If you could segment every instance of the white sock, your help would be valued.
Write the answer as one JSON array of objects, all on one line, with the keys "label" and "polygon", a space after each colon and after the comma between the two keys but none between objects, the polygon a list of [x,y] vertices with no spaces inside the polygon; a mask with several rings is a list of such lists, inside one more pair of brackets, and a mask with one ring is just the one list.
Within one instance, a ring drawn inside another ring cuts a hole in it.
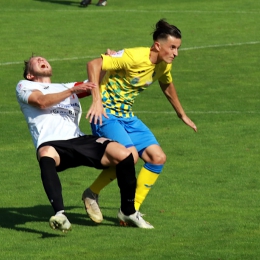
[{"label": "white sock", "polygon": [[55,215],[59,215],[64,213],[66,211],[63,210],[58,211]]}]

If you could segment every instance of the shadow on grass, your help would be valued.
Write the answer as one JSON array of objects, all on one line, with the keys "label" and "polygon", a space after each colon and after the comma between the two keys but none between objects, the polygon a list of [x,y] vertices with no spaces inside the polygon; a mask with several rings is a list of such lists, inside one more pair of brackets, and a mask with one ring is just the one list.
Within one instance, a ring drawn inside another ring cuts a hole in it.
[{"label": "shadow on grass", "polygon": [[56,4],[69,5],[75,6],[76,5],[80,7],[80,2],[82,1],[73,1],[59,0],[61,1],[57,0],[35,0],[33,1],[43,2],[47,2]]},{"label": "shadow on grass", "polygon": [[[56,234],[50,232],[40,231],[39,229],[35,229],[26,227],[22,227],[22,225],[26,225],[26,223],[30,223],[45,222],[48,226],[49,217],[53,214],[52,209],[49,205],[36,205],[38,206],[19,208],[0,208],[0,227],[13,230],[18,231],[33,233],[41,235],[40,239],[41,238],[48,238],[59,237],[64,233],[60,232]],[[92,221],[83,213],[81,214],[69,212],[69,211],[77,207],[66,207],[66,215],[72,224],[73,225],[78,225],[90,227],[95,227],[98,225],[105,225],[114,226],[119,224],[116,218],[104,217],[104,220],[108,221],[113,223],[107,223],[97,224]]]},{"label": "shadow on grass", "polygon": [[[86,8],[86,6],[81,6],[80,4],[81,0],[75,1],[58,0],[35,0],[33,1],[43,2],[47,2],[55,4],[59,4],[73,6],[78,6],[80,8]],[[95,4],[99,1],[97,0],[96,3],[92,3],[88,4],[91,5],[95,5],[95,6],[97,5]]]}]

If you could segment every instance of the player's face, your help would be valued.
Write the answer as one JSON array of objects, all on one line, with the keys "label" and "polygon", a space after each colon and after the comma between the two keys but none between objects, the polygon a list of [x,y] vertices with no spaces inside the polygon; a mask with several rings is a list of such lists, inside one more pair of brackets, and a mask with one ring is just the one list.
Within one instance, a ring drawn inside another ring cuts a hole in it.
[{"label": "player's face", "polygon": [[45,58],[38,56],[34,57],[33,56],[30,60],[30,74],[31,74],[36,77],[51,77],[52,75],[52,68],[51,66]]},{"label": "player's face", "polygon": [[172,62],[177,55],[178,57],[178,49],[180,48],[181,44],[181,39],[178,39],[172,36],[168,36],[167,40],[160,40],[159,43],[159,51],[158,55],[159,61],[164,61],[169,64],[172,63]]}]

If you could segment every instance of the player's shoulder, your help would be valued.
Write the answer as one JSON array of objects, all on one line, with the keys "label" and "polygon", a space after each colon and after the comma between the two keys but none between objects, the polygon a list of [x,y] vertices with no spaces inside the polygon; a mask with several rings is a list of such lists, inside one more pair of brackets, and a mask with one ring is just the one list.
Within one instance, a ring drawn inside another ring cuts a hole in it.
[{"label": "player's shoulder", "polygon": [[131,48],[128,48],[124,49],[125,52],[129,54],[136,55],[141,55],[141,56],[145,55],[150,52],[150,48],[148,47],[135,47]]},{"label": "player's shoulder", "polygon": [[136,47],[132,48],[128,48],[124,49],[126,55],[134,61],[136,62],[143,61],[147,59],[149,59],[150,52],[150,48],[148,47]]},{"label": "player's shoulder", "polygon": [[31,81],[27,80],[23,79],[25,80],[20,80],[17,85],[24,85],[29,83]]},{"label": "player's shoulder", "polygon": [[27,80],[20,80],[17,85],[16,89],[19,90],[23,88],[28,88],[33,85],[31,84],[34,82]]}]

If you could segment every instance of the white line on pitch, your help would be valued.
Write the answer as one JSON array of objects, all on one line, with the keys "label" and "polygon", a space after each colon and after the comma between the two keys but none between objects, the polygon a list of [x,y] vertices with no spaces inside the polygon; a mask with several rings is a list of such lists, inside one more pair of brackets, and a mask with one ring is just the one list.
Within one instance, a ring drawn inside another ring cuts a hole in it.
[{"label": "white line on pitch", "polygon": [[[230,47],[236,46],[249,45],[260,44],[260,41],[251,41],[253,42],[236,43],[232,43],[217,45],[199,46],[183,48],[180,49],[180,51],[194,50],[199,49],[213,48]],[[80,57],[63,58],[59,58],[47,59],[52,62],[59,61],[69,60],[73,60],[88,59],[95,58],[98,56],[84,56]],[[22,61],[16,62],[8,62],[0,63],[0,66],[13,65],[20,64],[24,63]]]},{"label": "white line on pitch", "polygon": [[[146,9],[148,10],[132,9],[124,9],[123,12],[144,13],[159,13],[157,12],[164,13],[193,13],[210,14],[214,13],[219,14],[230,14],[259,14],[260,12],[258,11],[245,11],[225,10],[214,11],[210,10],[159,10],[161,9],[152,10]],[[102,12],[103,13],[107,13],[122,12],[122,10],[118,10],[114,9],[110,10],[106,9],[98,10],[88,9],[88,13],[98,13]],[[43,9],[19,9],[18,11],[21,12],[48,12],[51,10]],[[75,12],[79,13],[79,9],[55,9],[55,12]],[[4,9],[5,12],[12,12],[17,11],[17,10],[18,9],[14,9],[8,8],[10,9]]]},{"label": "white line on pitch", "polygon": [[[186,111],[187,114],[259,114],[260,112],[260,111]],[[134,111],[135,114],[175,114],[175,111]],[[0,111],[0,114],[12,114],[21,113],[21,111],[20,110],[16,110],[14,111]],[[86,113],[88,112],[84,112],[82,113]]]},{"label": "white line on pitch", "polygon": [[[187,114],[259,114],[260,112],[260,111],[186,111]],[[134,111],[135,114],[141,113],[156,114],[175,114],[175,111]]]}]

